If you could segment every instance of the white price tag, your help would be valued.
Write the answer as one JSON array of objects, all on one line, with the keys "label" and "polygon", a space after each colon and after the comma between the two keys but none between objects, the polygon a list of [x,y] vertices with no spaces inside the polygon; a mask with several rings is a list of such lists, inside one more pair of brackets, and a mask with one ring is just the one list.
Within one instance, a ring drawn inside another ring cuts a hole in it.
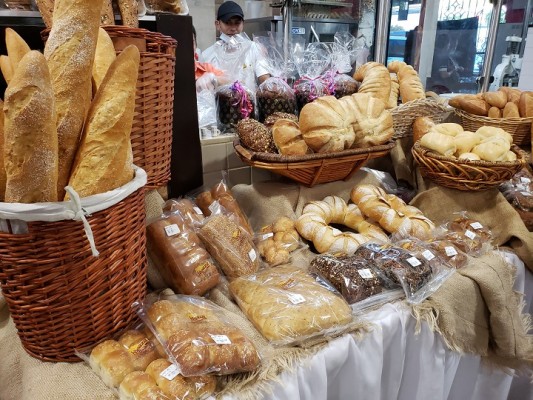
[{"label": "white price tag", "polygon": [[289,294],[288,297],[289,297],[289,301],[294,304],[299,304],[305,302],[305,298],[302,295],[298,294]]},{"label": "white price tag", "polygon": [[523,196],[528,197],[533,196],[533,194],[529,192],[521,191],[523,192],[520,192]]},{"label": "white price tag", "polygon": [[423,257],[428,261],[430,261],[435,258],[435,255],[429,250],[425,250],[422,254]]},{"label": "white price tag", "polygon": [[406,260],[411,266],[416,267],[422,264],[416,257],[411,257]]},{"label": "white price tag", "polygon": [[483,228],[483,225],[480,223],[478,222],[474,222],[470,224],[471,227],[476,230]]},{"label": "white price tag", "polygon": [[528,184],[532,181],[529,178],[525,177],[521,177],[520,180],[523,183]]},{"label": "white price tag", "polygon": [[251,249],[248,254],[249,254],[249,257],[252,262],[256,261],[257,255],[254,249]]},{"label": "white price tag", "polygon": [[366,269],[360,269],[357,271],[361,277],[365,279],[369,279],[373,278],[373,276],[372,272],[368,269],[364,268]]},{"label": "white price tag", "polygon": [[465,236],[467,236],[469,238],[473,240],[476,236],[477,235],[473,232],[469,230],[466,230],[465,232]]},{"label": "white price tag", "polygon": [[194,211],[199,215],[203,215],[203,213],[199,207],[195,206],[194,208],[193,206]]},{"label": "white price tag", "polygon": [[452,246],[446,246],[445,248],[445,252],[448,257],[452,257],[458,254],[458,253],[454,247]]},{"label": "white price tag", "polygon": [[164,370],[160,373],[160,376],[170,381],[174,379],[179,373],[178,367],[176,365],[172,364],[169,366]]},{"label": "white price tag", "polygon": [[218,206],[218,202],[214,202],[210,204],[208,208],[211,212],[213,214],[215,214],[216,209],[217,211]]},{"label": "white price tag", "polygon": [[225,335],[217,335],[209,334],[216,344],[224,345],[229,344],[231,344],[231,342],[229,338]]},{"label": "white price tag", "polygon": [[174,236],[180,233],[180,230],[176,223],[171,225],[165,226],[165,229],[164,227],[167,236],[169,237]]},{"label": "white price tag", "polygon": [[274,236],[274,233],[272,232],[267,233],[263,234],[262,238],[261,239],[261,240],[265,240],[269,238]]}]

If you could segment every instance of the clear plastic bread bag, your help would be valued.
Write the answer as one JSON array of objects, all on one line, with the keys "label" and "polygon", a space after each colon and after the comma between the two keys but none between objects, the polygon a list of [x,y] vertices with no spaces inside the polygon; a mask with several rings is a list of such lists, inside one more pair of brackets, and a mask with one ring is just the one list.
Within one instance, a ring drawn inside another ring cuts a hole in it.
[{"label": "clear plastic bread bag", "polygon": [[232,295],[243,312],[265,338],[275,346],[292,345],[303,345],[318,337],[330,337],[344,331],[353,320],[350,307],[341,295],[332,287],[324,282],[320,284],[316,279],[304,270],[290,265],[283,265],[238,278],[232,281],[229,287]]},{"label": "clear plastic bread bag", "polygon": [[513,178],[501,184],[499,188],[502,193],[509,202],[515,207],[523,211],[527,211],[528,212],[533,211],[533,177],[526,167],[513,176]]},{"label": "clear plastic bread bag", "polygon": [[354,80],[350,74],[352,70],[352,63],[355,58],[354,54],[355,38],[348,32],[336,32],[334,36],[334,41],[330,47],[331,53],[331,57],[330,76],[333,81],[334,93],[335,98],[339,98],[356,93],[358,89],[358,82]]},{"label": "clear plastic bread bag", "polygon": [[179,293],[190,295],[203,295],[217,285],[219,281],[219,272],[212,258],[195,232],[194,225],[186,220],[188,214],[182,215],[179,209],[172,212],[165,212],[158,218],[148,224],[146,232],[147,238],[147,252],[156,267],[161,274],[167,286]]},{"label": "clear plastic bread bag", "polygon": [[436,231],[435,238],[442,240],[446,240],[454,244],[459,250],[468,255],[475,257],[479,257],[494,248],[492,244],[493,236],[489,228],[485,226],[475,219],[472,218],[465,212],[454,213],[450,220],[439,227]]},{"label": "clear plastic bread bag", "polygon": [[291,69],[293,69],[291,60],[284,60],[282,46],[271,36],[254,36],[254,42],[264,50],[266,55],[266,62],[271,76],[259,85],[256,94],[258,117],[259,121],[263,122],[267,117],[275,112],[280,112],[296,114],[296,97],[294,91],[287,82]]},{"label": "clear plastic bread bag", "polygon": [[308,247],[301,239],[295,227],[295,221],[287,217],[281,217],[271,223],[261,228],[259,232],[254,235],[254,242],[257,247],[260,256],[267,266],[272,267],[288,263],[293,260],[293,255],[302,250]]},{"label": "clear plastic bread bag", "polygon": [[205,216],[200,208],[196,204],[192,199],[185,197],[181,197],[179,198],[173,198],[169,199],[164,203],[163,208],[163,212],[174,212],[179,211],[181,215],[189,226],[193,227],[201,224]]},{"label": "clear plastic bread bag", "polygon": [[134,307],[141,318],[150,329],[163,346],[170,360],[176,365],[178,372],[184,376],[195,376],[208,374],[225,375],[241,372],[251,372],[258,368],[261,362],[261,358],[252,341],[236,326],[230,322],[231,313],[206,299],[195,296],[167,295],[162,292],[150,295],[141,303],[135,303]]},{"label": "clear plastic bread bag", "polygon": [[189,8],[186,0],[143,0],[146,4],[146,12],[149,14],[154,14],[158,12],[163,12],[172,13],[180,15],[189,15]]},{"label": "clear plastic bread bag", "polygon": [[299,112],[306,104],[315,100],[316,98],[333,94],[333,81],[323,74],[328,70],[331,61],[330,52],[327,45],[323,43],[310,43],[303,52],[294,54],[293,59],[300,78],[294,84],[293,88],[296,95],[297,104]]}]

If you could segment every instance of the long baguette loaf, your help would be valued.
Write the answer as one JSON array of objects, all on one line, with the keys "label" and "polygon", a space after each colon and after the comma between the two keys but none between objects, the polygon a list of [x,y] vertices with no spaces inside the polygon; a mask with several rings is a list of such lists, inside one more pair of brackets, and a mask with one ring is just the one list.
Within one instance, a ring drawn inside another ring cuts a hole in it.
[{"label": "long baguette loaf", "polygon": [[133,177],[133,161],[130,137],[135,105],[135,96],[140,58],[140,54],[136,46],[128,46],[117,57],[110,67],[94,99],[88,114],[81,143],[73,165],[73,170],[69,183],[78,193],[82,197],[105,192],[121,186],[129,182]]},{"label": "long baguette loaf", "polygon": [[92,85],[92,68],[95,52],[102,4],[102,0],[55,0],[54,23],[45,46],[44,54],[48,62],[56,100],[57,126],[59,149],[58,198],[64,198],[64,188],[67,184],[86,116],[90,106]]},{"label": "long baguette loaf", "polygon": [[8,56],[6,55],[0,55],[0,69],[5,80],[8,85],[11,79],[12,79],[13,73],[14,72],[12,68],[11,61],[10,61]]},{"label": "long baguette loaf", "polygon": [[4,117],[3,106],[4,104],[2,100],[0,100],[0,202],[3,202],[5,197],[6,179],[6,173],[4,163]]},{"label": "long baguette loaf", "polygon": [[9,60],[11,64],[12,71],[15,72],[20,61],[26,53],[27,54],[31,49],[21,36],[11,28],[6,28],[5,33],[6,46]]},{"label": "long baguette loaf", "polygon": [[104,0],[103,6],[102,8],[100,21],[100,25],[113,25],[115,24],[113,7],[112,4],[112,0]]},{"label": "long baguette loaf", "polygon": [[41,14],[43,20],[47,28],[51,28],[53,24],[53,16],[54,4],[54,0],[36,0],[36,3]]},{"label": "long baguette loaf", "polygon": [[4,115],[5,119],[4,129],[5,139],[4,148],[6,176],[6,183],[5,202],[31,203],[38,202],[57,201],[58,148],[54,102],[54,95],[47,63],[43,55],[37,51],[30,51],[20,62],[16,71],[5,93]]},{"label": "long baguette loaf", "polygon": [[92,74],[93,76],[93,81],[96,91],[101,84],[110,66],[116,57],[115,49],[112,40],[108,34],[103,28],[99,28],[98,37]]}]

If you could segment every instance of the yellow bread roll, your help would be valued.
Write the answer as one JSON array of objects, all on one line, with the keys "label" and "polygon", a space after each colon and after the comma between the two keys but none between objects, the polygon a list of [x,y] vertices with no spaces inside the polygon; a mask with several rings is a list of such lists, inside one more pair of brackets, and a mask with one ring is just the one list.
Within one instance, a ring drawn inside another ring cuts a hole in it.
[{"label": "yellow bread roll", "polygon": [[433,128],[432,126],[431,130],[437,132],[451,136],[455,136],[458,134],[463,132],[463,128],[461,125],[454,123],[442,123],[440,124],[436,124]]},{"label": "yellow bread roll", "polygon": [[494,162],[497,161],[506,161],[507,153],[510,149],[510,145],[508,141],[501,137],[496,136],[487,139],[482,142],[476,146],[472,149],[472,153],[477,154],[482,160]]},{"label": "yellow bread roll", "polygon": [[487,126],[481,126],[476,132],[476,134],[480,135],[483,139],[485,139],[496,136],[501,137],[508,141],[511,145],[513,142],[513,136],[506,131],[504,129],[495,127]]},{"label": "yellow bread roll", "polygon": [[112,64],[94,99],[88,114],[81,143],[73,166],[73,170],[69,183],[78,193],[82,197],[105,192],[119,187],[129,182],[134,177],[130,137],[135,105],[135,95],[140,57],[139,51],[133,44],[122,51]]},{"label": "yellow bread roll", "polygon": [[483,138],[479,134],[467,131],[465,131],[460,133],[454,137],[455,143],[457,148],[455,154],[457,157],[464,153],[470,153],[473,148],[481,142]]},{"label": "yellow bread roll", "polygon": [[446,156],[453,156],[457,149],[454,137],[449,135],[444,134],[436,131],[431,130],[420,139],[420,145],[424,147]]},{"label": "yellow bread roll", "polygon": [[491,118],[501,118],[502,116],[502,111],[500,108],[493,106],[489,109],[488,113],[488,117]]}]

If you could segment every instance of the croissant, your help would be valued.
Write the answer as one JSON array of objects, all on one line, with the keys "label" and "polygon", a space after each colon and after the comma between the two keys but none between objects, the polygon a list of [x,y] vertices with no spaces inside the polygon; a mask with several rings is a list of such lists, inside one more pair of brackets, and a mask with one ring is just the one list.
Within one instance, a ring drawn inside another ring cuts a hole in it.
[{"label": "croissant", "polygon": [[375,62],[367,62],[356,70],[353,78],[358,81],[362,81],[362,83],[358,90],[358,93],[368,93],[387,104],[390,96],[391,88],[391,80],[389,70],[382,64]]}]

